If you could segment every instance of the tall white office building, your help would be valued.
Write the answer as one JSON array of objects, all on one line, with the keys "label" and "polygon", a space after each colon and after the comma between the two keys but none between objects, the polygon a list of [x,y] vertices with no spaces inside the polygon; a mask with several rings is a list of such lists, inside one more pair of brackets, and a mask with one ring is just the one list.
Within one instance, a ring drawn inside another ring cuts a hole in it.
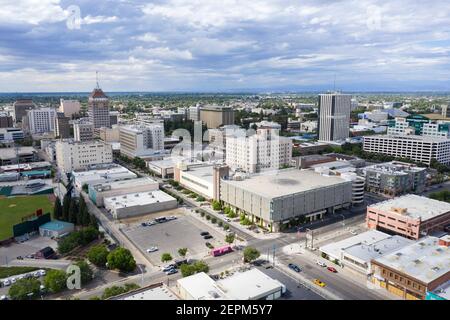
[{"label": "tall white office building", "polygon": [[120,143],[120,153],[132,158],[137,157],[143,157],[150,156],[159,151],[164,150],[164,123],[153,123],[149,124],[141,124],[121,126],[119,135]]},{"label": "tall white office building", "polygon": [[338,141],[343,140],[349,137],[350,117],[352,103],[351,100],[351,95],[336,93],[319,94],[319,118],[318,123],[319,137],[319,141]]},{"label": "tall white office building", "polygon": [[232,170],[240,169],[246,172],[251,173],[272,170],[276,170],[286,165],[290,164],[292,157],[292,141],[287,138],[279,136],[279,130],[272,127],[263,126],[259,126],[255,134],[250,136],[246,136],[239,133],[227,137],[226,144],[226,163]]},{"label": "tall white office building", "polygon": [[55,132],[55,124],[56,110],[52,108],[40,108],[36,109],[28,110],[27,114],[29,130],[31,134],[35,134],[51,132]]},{"label": "tall white office building", "polygon": [[67,173],[76,170],[87,169],[92,165],[112,163],[113,162],[112,147],[111,145],[100,141],[95,141],[77,142],[70,140],[61,140],[56,142],[55,150],[56,152],[56,159],[57,165],[63,172]]}]

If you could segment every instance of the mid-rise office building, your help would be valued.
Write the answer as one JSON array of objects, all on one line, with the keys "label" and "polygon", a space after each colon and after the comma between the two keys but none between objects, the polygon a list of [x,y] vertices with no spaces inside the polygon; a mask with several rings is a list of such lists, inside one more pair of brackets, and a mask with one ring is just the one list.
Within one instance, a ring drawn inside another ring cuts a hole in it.
[{"label": "mid-rise office building", "polygon": [[318,123],[319,141],[335,141],[344,140],[349,137],[349,136],[351,105],[351,95],[337,93],[319,94],[319,118]]},{"label": "mid-rise office building", "polygon": [[120,127],[117,125],[113,125],[111,126],[113,127],[109,128],[104,127],[99,129],[99,136],[102,141],[109,142],[119,142],[120,140]]},{"label": "mid-rise office building", "polygon": [[76,170],[86,169],[93,165],[100,164],[113,163],[112,146],[101,141],[84,142],[66,141],[62,140],[56,142],[56,158],[57,166],[63,171],[67,173]]},{"label": "mid-rise office building", "polygon": [[188,112],[188,119],[194,121],[200,121],[200,108],[201,108],[200,104],[197,104],[194,106],[189,107]]},{"label": "mid-rise office building", "polygon": [[422,115],[411,115],[405,118],[398,117],[393,121],[390,122],[387,132],[388,135],[420,135],[425,136],[448,137],[449,135],[450,127],[449,123],[445,123],[441,121],[433,121],[427,117]]},{"label": "mid-rise office building", "polygon": [[55,124],[56,110],[52,108],[40,108],[38,109],[34,109],[27,111],[28,124],[29,128],[29,132],[32,134],[38,134],[51,132],[55,132]]},{"label": "mid-rise office building", "polygon": [[66,116],[65,116],[63,112],[57,112],[55,119],[55,136],[63,139],[70,138],[70,126],[69,122],[70,118]]},{"label": "mid-rise office building", "polygon": [[234,111],[232,107],[212,105],[202,106],[200,110],[200,120],[206,125],[208,129],[213,128],[218,128],[225,125],[230,125],[234,124]]},{"label": "mid-rise office building", "polygon": [[231,135],[227,137],[226,154],[226,164],[230,166],[233,170],[240,169],[249,173],[253,173],[268,170],[277,170],[284,166],[289,166],[292,158],[292,141],[287,138],[279,136],[279,130],[260,125],[255,134],[247,136],[241,134]]},{"label": "mid-rise office building", "polygon": [[60,104],[59,109],[58,111],[63,113],[66,117],[72,118],[73,115],[78,114],[80,113],[81,109],[81,105],[79,101],[77,100],[70,100],[60,99]]},{"label": "mid-rise office building", "polygon": [[74,140],[79,142],[82,141],[90,141],[94,139],[94,126],[91,122],[86,119],[80,119],[73,122],[74,136]]},{"label": "mid-rise office building", "polygon": [[13,118],[8,113],[4,112],[0,112],[0,128],[9,128],[13,127]]},{"label": "mid-rise office building", "polygon": [[418,167],[412,164],[395,161],[386,163],[376,164],[359,169],[360,174],[365,177],[366,183],[366,190],[371,192],[384,194],[390,196],[396,196],[410,192],[419,193],[424,191],[426,182],[426,168]]},{"label": "mid-rise office building", "polygon": [[118,123],[119,112],[117,111],[110,111],[110,126],[117,125]]},{"label": "mid-rise office building", "polygon": [[22,118],[26,116],[27,115],[27,111],[30,110],[34,109],[36,107],[32,100],[33,99],[19,99],[14,102],[13,106],[14,112],[14,118],[16,123],[18,122],[22,122]]},{"label": "mid-rise office building", "polygon": [[442,137],[423,136],[411,135],[372,135],[372,136],[363,136],[363,150],[367,152],[378,153],[400,158],[408,158],[414,161],[424,163],[430,166],[432,159],[434,159],[443,164],[450,164],[450,139]]},{"label": "mid-rise office building", "polygon": [[446,226],[450,224],[450,204],[446,202],[440,201],[417,195],[410,194],[377,203],[367,207],[366,225],[370,229],[374,229],[391,233],[395,233],[411,239],[418,239],[435,231],[443,231]]},{"label": "mid-rise office building", "polygon": [[14,142],[15,141],[24,139],[24,132],[19,128],[0,128],[0,143]]},{"label": "mid-rise office building", "polygon": [[164,127],[163,123],[155,123],[151,124],[144,124],[121,126],[120,129],[120,153],[132,158],[137,157],[143,157],[150,156],[164,149]]},{"label": "mid-rise office building", "polygon": [[111,127],[110,116],[109,99],[101,89],[98,87],[93,90],[88,99],[89,121],[93,124],[94,128],[94,132],[102,127]]}]

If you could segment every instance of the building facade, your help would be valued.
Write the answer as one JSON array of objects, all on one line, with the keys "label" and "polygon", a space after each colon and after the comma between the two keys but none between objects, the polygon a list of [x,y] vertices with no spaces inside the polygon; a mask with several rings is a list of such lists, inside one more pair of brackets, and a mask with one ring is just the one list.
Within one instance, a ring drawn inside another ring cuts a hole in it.
[{"label": "building facade", "polygon": [[328,94],[319,94],[319,118],[318,123],[319,141],[335,141],[344,140],[349,137],[349,136],[351,105],[351,95],[342,94],[340,93],[332,93]]},{"label": "building facade", "polygon": [[86,141],[90,141],[94,139],[94,125],[86,119],[80,119],[73,122],[74,138],[74,140],[79,142]]},{"label": "building facade", "polygon": [[64,172],[68,173],[74,170],[86,169],[93,165],[100,164],[105,164],[113,162],[112,148],[110,144],[103,143],[98,141],[86,142],[62,141],[57,141],[55,149],[57,166]]},{"label": "building facade", "polygon": [[283,167],[291,165],[292,155],[292,141],[287,138],[279,136],[279,130],[261,126],[257,130],[256,134],[250,136],[246,136],[239,133],[233,135],[227,136],[226,141],[225,162],[233,170],[239,169],[249,173],[253,173],[270,170],[277,170]]},{"label": "building facade", "polygon": [[371,136],[363,136],[363,150],[367,152],[378,153],[401,158],[408,158],[414,161],[421,162],[430,165],[433,158],[434,159],[443,164],[450,164],[450,139],[439,137],[422,136],[412,135],[397,135],[393,136],[387,135],[375,135]]},{"label": "building facade", "polygon": [[200,110],[200,120],[206,125],[208,129],[213,128],[218,128],[225,125],[234,125],[234,111],[232,107],[222,106],[210,105],[208,106],[202,106]]},{"label": "building facade", "polygon": [[164,127],[163,123],[155,123],[151,124],[146,124],[123,126],[120,127],[120,132],[119,136],[120,140],[120,153],[132,158],[137,157],[144,157],[149,156],[164,149]]},{"label": "building facade", "polygon": [[38,109],[34,109],[27,111],[29,130],[31,134],[37,134],[51,132],[55,132],[55,126],[56,110],[52,108],[40,108]]},{"label": "building facade", "polygon": [[88,99],[89,121],[93,124],[94,128],[94,134],[97,129],[103,127],[111,127],[110,120],[110,116],[109,99],[101,89],[98,87],[93,90]]},{"label": "building facade", "polygon": [[450,224],[450,204],[425,197],[410,194],[404,196],[377,203],[367,207],[366,224],[367,228],[393,233],[412,239],[418,239],[423,236],[435,231],[443,231],[445,227]]},{"label": "building facade", "polygon": [[81,109],[81,105],[79,101],[77,100],[70,100],[60,99],[60,104],[59,109],[58,111],[63,113],[66,117],[72,118],[73,115],[78,114],[80,113]]},{"label": "building facade", "polygon": [[14,112],[14,118],[16,123],[18,122],[22,122],[22,118],[26,116],[27,115],[27,111],[30,110],[34,109],[36,107],[32,100],[33,99],[19,99],[14,102],[13,106]]},{"label": "building facade", "polygon": [[13,120],[12,116],[11,116],[7,113],[0,113],[0,128],[9,128],[13,127]]},{"label": "building facade", "polygon": [[65,116],[63,112],[57,112],[55,119],[55,136],[63,139],[70,138],[70,130],[69,117]]}]

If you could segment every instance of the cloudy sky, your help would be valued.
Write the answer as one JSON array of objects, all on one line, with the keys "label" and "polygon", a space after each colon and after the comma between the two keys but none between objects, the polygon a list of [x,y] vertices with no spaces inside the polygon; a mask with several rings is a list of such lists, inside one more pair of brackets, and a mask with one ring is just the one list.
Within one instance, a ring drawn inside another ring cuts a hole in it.
[{"label": "cloudy sky", "polygon": [[154,1],[126,0],[69,1],[60,0],[0,0],[0,92],[90,91],[95,84],[95,70],[100,71],[100,84],[107,91],[232,91],[252,89],[277,90],[320,90],[331,89],[336,78],[336,88],[349,91],[406,90],[450,90],[450,7],[447,0],[405,0],[387,1],[365,0],[178,0]]}]

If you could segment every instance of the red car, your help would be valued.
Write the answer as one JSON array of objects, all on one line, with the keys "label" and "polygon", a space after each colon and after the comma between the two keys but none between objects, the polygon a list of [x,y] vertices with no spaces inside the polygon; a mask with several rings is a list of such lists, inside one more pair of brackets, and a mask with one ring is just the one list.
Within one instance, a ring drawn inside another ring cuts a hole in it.
[{"label": "red car", "polygon": [[337,270],[333,267],[328,267],[327,270],[331,271],[329,272],[337,273]]}]

